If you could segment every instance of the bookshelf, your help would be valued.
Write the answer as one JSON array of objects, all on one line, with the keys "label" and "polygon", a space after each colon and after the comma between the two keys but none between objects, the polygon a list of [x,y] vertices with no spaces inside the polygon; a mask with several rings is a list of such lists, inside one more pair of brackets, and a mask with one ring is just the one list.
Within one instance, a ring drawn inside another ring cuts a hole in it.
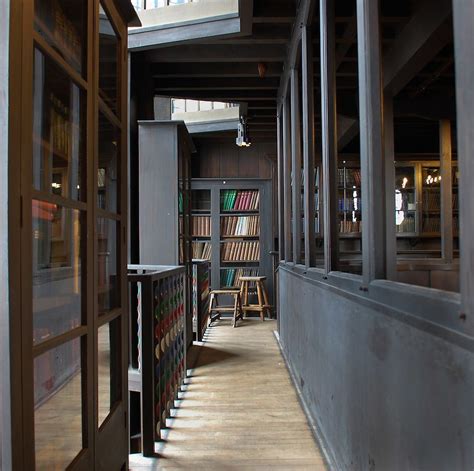
[{"label": "bookshelf", "polygon": [[341,237],[348,236],[359,236],[362,230],[361,185],[361,173],[360,168],[350,164],[346,164],[338,168],[338,218],[339,230]]},{"label": "bookshelf", "polygon": [[[206,254],[211,266],[211,288],[216,289],[238,286],[238,280],[241,275],[258,275],[267,276],[267,288],[271,296],[273,292],[272,279],[272,262],[270,252],[272,248],[272,218],[271,181],[262,179],[192,179],[193,203],[193,244],[195,253],[202,247],[206,248]],[[199,220],[204,217],[210,218],[204,223]],[[207,230],[203,233],[202,224]]]}]

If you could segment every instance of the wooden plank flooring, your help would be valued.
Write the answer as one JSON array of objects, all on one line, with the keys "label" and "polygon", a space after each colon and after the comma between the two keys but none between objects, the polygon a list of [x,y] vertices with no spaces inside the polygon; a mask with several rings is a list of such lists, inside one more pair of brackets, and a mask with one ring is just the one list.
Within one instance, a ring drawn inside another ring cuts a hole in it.
[{"label": "wooden plank flooring", "polygon": [[246,319],[233,330],[229,320],[221,320],[209,329],[204,343],[193,347],[191,354],[195,356],[195,365],[174,417],[169,421],[165,441],[157,445],[158,459],[143,457],[137,454],[130,457],[130,470],[143,471],[201,470],[205,471],[262,470],[280,471],[305,470],[317,471],[326,469],[322,456],[315,442],[299,403],[273,334],[277,322]]}]

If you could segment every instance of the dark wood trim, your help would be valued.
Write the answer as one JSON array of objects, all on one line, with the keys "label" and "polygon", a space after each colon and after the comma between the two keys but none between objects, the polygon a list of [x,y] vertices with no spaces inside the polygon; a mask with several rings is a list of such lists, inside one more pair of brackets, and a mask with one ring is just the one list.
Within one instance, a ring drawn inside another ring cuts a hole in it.
[{"label": "dark wood trim", "polygon": [[366,284],[375,279],[384,279],[386,275],[386,263],[385,256],[386,246],[384,169],[383,150],[383,127],[381,76],[381,48],[379,26],[379,0],[357,0],[357,7],[359,83],[360,137],[361,172],[361,184],[364,201],[362,208],[362,244],[363,278]]},{"label": "dark wood trim", "polygon": [[88,331],[87,326],[81,326],[68,331],[63,334],[56,336],[38,344],[33,346],[33,357],[36,358],[41,355],[45,353],[77,338],[87,335]]},{"label": "dark wood trim", "polygon": [[277,121],[277,166],[278,180],[277,191],[278,213],[278,238],[279,260],[283,260],[285,252],[285,239],[284,216],[284,194],[285,190],[284,185],[284,152],[283,143],[282,116],[278,114]]},{"label": "dark wood trim", "polygon": [[283,124],[283,160],[284,200],[284,237],[285,241],[284,248],[284,260],[287,262],[292,261],[292,252],[291,237],[292,233],[291,228],[291,159],[291,142],[290,119],[290,108],[289,99],[287,98],[283,104]]},{"label": "dark wood trim", "polygon": [[336,75],[335,52],[335,0],[320,0],[320,31],[321,85],[322,147],[322,170],[323,180],[322,184],[324,252],[325,256],[325,273],[338,269],[339,249],[339,228],[337,220],[338,200],[338,183],[337,179],[338,161],[338,135],[336,109]]}]

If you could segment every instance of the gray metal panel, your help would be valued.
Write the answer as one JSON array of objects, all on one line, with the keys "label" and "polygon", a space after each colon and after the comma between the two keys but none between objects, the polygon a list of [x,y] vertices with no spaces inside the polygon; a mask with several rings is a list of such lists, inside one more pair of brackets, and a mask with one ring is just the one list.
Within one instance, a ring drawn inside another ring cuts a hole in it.
[{"label": "gray metal panel", "polygon": [[1,201],[5,202],[0,207],[0,266],[0,299],[2,300],[0,308],[0,413],[1,420],[0,431],[0,469],[11,469],[11,417],[10,394],[10,323],[9,300],[9,262],[8,239],[8,205],[5,204],[8,200],[8,156],[8,152],[9,80],[9,36],[10,0],[0,0],[0,42],[0,49],[5,52],[0,55],[0,191]]},{"label": "gray metal panel", "polygon": [[316,273],[304,274],[304,269],[295,269],[291,263],[280,267],[280,338],[291,368],[301,388],[302,399],[322,433],[333,469],[428,470],[474,470],[472,399],[474,395],[474,340],[462,332],[463,324],[453,313],[459,308],[459,295],[383,281],[370,283],[370,291],[367,295],[359,290],[360,282],[349,276],[326,281]]},{"label": "gray metal panel", "polygon": [[179,265],[179,236],[178,213],[178,132],[177,125],[160,125],[148,123],[139,123],[139,170],[140,240],[140,264],[152,265],[156,264]]}]

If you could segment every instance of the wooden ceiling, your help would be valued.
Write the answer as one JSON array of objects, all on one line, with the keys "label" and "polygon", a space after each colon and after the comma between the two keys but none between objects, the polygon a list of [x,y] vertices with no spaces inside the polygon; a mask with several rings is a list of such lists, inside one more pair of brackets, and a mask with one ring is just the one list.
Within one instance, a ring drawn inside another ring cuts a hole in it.
[{"label": "wooden ceiling", "polygon": [[[276,139],[276,125],[277,94],[296,14],[296,1],[282,0],[254,0],[252,35],[223,39],[200,40],[189,44],[138,52],[142,60],[149,64],[155,94],[173,97],[247,103],[251,138]],[[450,0],[381,0],[381,27],[385,90],[396,96],[395,105],[397,136],[408,138],[411,130],[419,129],[424,121],[430,120],[425,131],[433,128],[433,120],[454,116],[454,75],[451,16],[446,7]],[[337,96],[338,114],[358,120],[357,31],[355,13],[356,0],[337,0],[336,5],[336,34]],[[312,31],[313,41],[316,130],[319,125],[319,14],[315,10]],[[259,78],[258,63],[266,64],[265,78]],[[350,139],[347,144],[357,145],[357,139]],[[417,124],[414,128],[410,128],[412,122]]]}]

